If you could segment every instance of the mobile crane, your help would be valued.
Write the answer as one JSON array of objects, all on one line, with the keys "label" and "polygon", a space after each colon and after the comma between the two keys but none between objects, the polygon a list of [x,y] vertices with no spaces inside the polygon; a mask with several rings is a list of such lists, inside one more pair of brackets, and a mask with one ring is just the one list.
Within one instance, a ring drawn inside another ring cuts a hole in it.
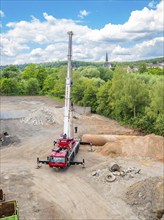
[{"label": "mobile crane", "polygon": [[64,118],[64,130],[63,134],[60,139],[54,142],[54,147],[49,157],[47,157],[47,160],[41,160],[37,157],[37,164],[40,168],[39,164],[47,164],[50,166],[48,167],[63,168],[68,167],[71,165],[77,165],[81,164],[83,168],[85,166],[85,162],[84,159],[81,161],[74,161],[75,157],[78,152],[80,145],[92,145],[92,143],[88,142],[80,142],[80,140],[72,138],[71,135],[71,117],[72,109],[70,97],[71,85],[72,85],[71,76],[71,71],[72,67],[71,63],[72,53],[72,40],[73,32],[71,31],[69,32],[68,33],[69,37],[68,54],[67,75],[66,79],[65,96]]}]

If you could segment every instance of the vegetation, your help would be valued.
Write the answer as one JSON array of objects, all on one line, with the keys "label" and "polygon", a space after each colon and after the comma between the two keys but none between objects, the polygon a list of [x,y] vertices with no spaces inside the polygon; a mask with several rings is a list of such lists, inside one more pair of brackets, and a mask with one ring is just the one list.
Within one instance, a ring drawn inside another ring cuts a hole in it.
[{"label": "vegetation", "polygon": [[[73,83],[71,97],[72,100],[75,104],[83,106],[90,106],[93,113],[97,113],[118,120],[124,124],[128,124],[135,128],[137,128],[147,133],[153,133],[161,135],[164,135],[164,77],[163,69],[157,68],[147,68],[147,65],[143,62],[140,61],[138,71],[131,73],[127,73],[126,69],[127,65],[120,65],[115,64],[115,66],[112,70],[104,67],[101,65],[90,65],[93,63],[87,63],[87,65],[81,65],[85,62],[75,62],[75,64],[72,73]],[[67,69],[66,65],[60,65],[56,67],[52,67],[48,65],[43,65],[29,64],[23,69],[13,65],[7,66],[1,70],[0,89],[1,95],[47,95],[61,99],[64,97],[65,85],[65,80]]]}]

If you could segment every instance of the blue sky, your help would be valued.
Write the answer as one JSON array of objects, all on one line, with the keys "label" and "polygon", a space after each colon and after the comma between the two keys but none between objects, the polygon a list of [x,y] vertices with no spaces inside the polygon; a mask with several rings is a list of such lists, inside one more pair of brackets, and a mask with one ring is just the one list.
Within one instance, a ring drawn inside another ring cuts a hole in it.
[{"label": "blue sky", "polygon": [[126,1],[122,0],[118,1],[119,0],[108,1],[86,0],[80,1],[76,0],[72,1],[68,0],[63,1],[63,0],[58,1],[54,0],[50,1],[43,0],[41,1],[37,1],[33,0],[25,1],[2,0],[1,4],[1,8],[5,13],[5,18],[3,22],[6,24],[7,22],[25,20],[30,20],[32,15],[42,20],[42,14],[45,12],[54,16],[54,17],[61,18],[73,19],[74,20],[79,19],[78,15],[80,10],[85,10],[89,12],[89,15],[83,20],[83,24],[88,26],[92,28],[99,28],[103,27],[106,23],[121,24],[127,21],[129,17],[131,12],[135,10],[140,10],[147,6],[150,1],[138,0],[132,0]]},{"label": "blue sky", "polygon": [[2,65],[9,64],[14,64],[28,62],[43,62],[61,60],[66,60],[67,42],[67,31],[71,29],[75,35],[73,38],[74,48],[74,59],[78,60],[93,61],[102,61],[107,50],[110,61],[126,61],[153,58],[153,56],[163,56],[162,46],[163,44],[163,11],[164,1],[156,0],[151,1],[145,0],[131,0],[127,1],[121,0],[110,0],[106,1],[88,0],[82,0],[48,1],[44,0],[40,1],[30,0],[28,1],[2,0],[0,12],[1,20],[1,32],[2,36],[1,49],[2,47],[1,61]]}]

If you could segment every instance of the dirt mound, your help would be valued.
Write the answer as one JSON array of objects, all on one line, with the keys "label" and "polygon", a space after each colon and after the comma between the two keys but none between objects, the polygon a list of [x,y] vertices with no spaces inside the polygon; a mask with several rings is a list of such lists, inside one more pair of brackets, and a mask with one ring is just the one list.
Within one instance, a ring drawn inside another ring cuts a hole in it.
[{"label": "dirt mound", "polygon": [[16,135],[12,136],[7,133],[9,132],[4,132],[0,134],[0,147],[7,146],[11,144],[21,143],[20,142],[20,140]]},{"label": "dirt mound", "polygon": [[56,124],[62,124],[63,122],[63,112],[64,112],[63,108],[55,108],[43,106],[43,107],[35,109],[26,117],[21,120],[22,123],[30,124],[35,125],[43,125]]},{"label": "dirt mound", "polygon": [[20,143],[20,139],[16,136],[7,136],[9,137],[5,137],[4,141],[3,139],[1,146],[2,144],[2,148],[4,146],[8,146],[12,144],[13,145],[18,144],[16,143]]},{"label": "dirt mound", "polygon": [[164,215],[164,178],[160,177],[152,177],[141,181],[140,181],[130,186],[126,194],[127,203],[132,206],[133,211],[138,214],[139,219],[152,220],[156,220],[161,219]]},{"label": "dirt mound", "polygon": [[116,156],[118,155],[129,156],[133,156],[148,157],[164,161],[164,138],[160,136],[152,134],[151,135],[141,136],[137,136],[117,135],[89,135],[84,136],[83,141],[92,141],[96,145],[101,145],[105,142],[105,145],[99,148],[97,151],[104,155],[112,155]]}]

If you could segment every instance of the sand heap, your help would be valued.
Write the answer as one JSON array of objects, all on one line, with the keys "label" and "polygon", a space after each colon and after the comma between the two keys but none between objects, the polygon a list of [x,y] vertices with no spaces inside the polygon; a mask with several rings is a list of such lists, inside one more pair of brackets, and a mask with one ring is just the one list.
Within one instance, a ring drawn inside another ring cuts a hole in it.
[{"label": "sand heap", "polygon": [[43,107],[35,109],[26,117],[22,119],[21,120],[22,123],[25,123],[35,125],[48,125],[57,123],[58,124],[63,124],[63,115],[64,111],[63,108],[55,108],[43,106]]},{"label": "sand heap", "polygon": [[119,155],[128,156],[133,156],[148,157],[163,161],[164,161],[164,138],[161,136],[156,135],[152,134],[144,136],[137,136],[117,135],[96,135],[88,134],[83,136],[82,140],[85,141],[91,141],[94,145],[101,146],[97,151],[104,155],[108,155],[115,156]]}]

